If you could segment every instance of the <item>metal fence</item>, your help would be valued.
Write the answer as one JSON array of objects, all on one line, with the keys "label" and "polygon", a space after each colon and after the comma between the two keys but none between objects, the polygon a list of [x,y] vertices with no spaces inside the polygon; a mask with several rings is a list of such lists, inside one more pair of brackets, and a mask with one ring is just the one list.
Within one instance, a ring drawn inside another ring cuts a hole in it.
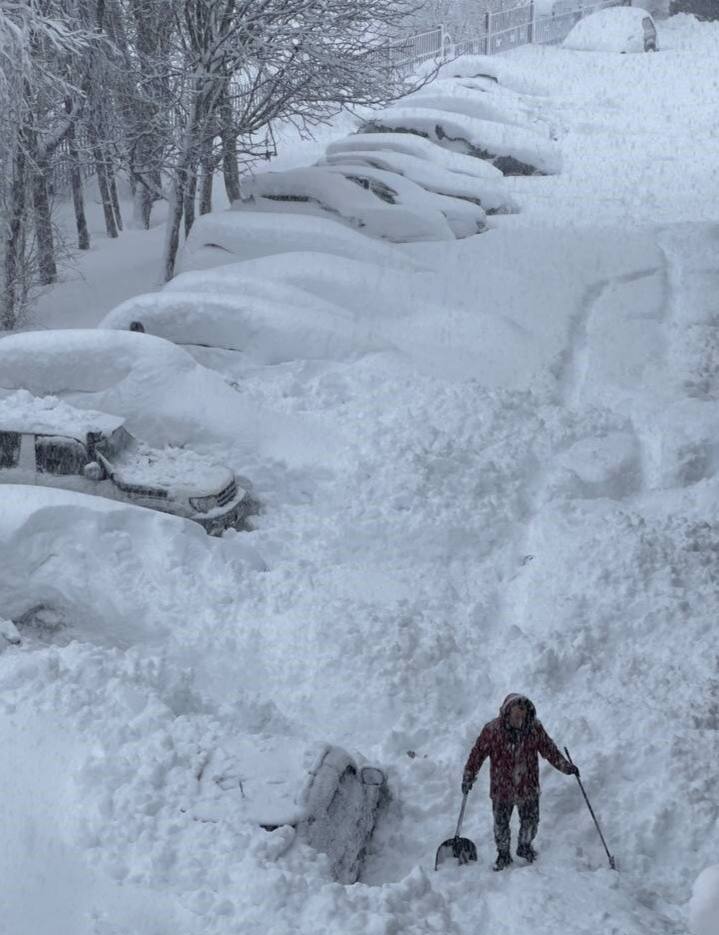
[{"label": "metal fence", "polygon": [[589,3],[583,3],[579,0],[556,0],[550,14],[537,14],[534,2],[507,9],[486,12],[470,34],[453,38],[443,25],[408,38],[388,48],[401,51],[396,62],[389,56],[387,60],[404,72],[411,70],[412,66],[431,60],[439,62],[467,54],[496,54],[526,44],[551,44],[561,42],[580,19],[597,10],[613,6],[628,5],[631,0],[595,0]]}]

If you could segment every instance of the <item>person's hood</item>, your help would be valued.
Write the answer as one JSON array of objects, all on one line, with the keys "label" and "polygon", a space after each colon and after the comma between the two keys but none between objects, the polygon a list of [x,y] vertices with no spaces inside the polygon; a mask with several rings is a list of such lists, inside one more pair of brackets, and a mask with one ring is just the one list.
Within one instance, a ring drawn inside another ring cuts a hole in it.
[{"label": "person's hood", "polygon": [[525,724],[525,729],[532,725],[536,717],[536,710],[534,704],[527,696],[517,693],[510,693],[503,701],[499,711],[499,715],[505,724],[512,705],[517,701],[521,701],[526,705],[527,717]]}]

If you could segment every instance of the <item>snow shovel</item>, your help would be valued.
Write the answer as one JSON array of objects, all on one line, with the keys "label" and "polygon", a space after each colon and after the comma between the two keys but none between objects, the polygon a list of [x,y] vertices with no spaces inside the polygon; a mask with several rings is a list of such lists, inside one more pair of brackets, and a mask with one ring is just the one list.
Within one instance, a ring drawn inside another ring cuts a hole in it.
[{"label": "snow shovel", "polygon": [[439,865],[451,857],[456,858],[460,866],[477,860],[477,850],[475,845],[470,839],[459,836],[467,801],[468,793],[464,793],[455,836],[446,840],[440,845],[436,853],[435,870],[439,869]]}]

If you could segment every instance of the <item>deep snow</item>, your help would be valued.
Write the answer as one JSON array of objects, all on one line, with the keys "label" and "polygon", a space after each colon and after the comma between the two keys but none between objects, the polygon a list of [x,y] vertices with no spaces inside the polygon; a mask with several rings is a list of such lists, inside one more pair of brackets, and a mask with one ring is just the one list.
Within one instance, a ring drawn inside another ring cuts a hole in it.
[{"label": "deep snow", "polygon": [[[29,533],[56,518],[10,523],[6,539],[21,564],[15,575],[0,577],[0,606],[24,578],[56,588],[66,578],[82,619],[75,643],[43,642],[31,632],[0,656],[0,729],[5,740],[3,837],[19,861],[3,867],[12,933],[95,935],[314,935],[319,931],[364,935],[582,935],[687,933],[694,880],[716,861],[717,620],[719,541],[716,281],[719,274],[716,127],[713,76],[719,52],[719,26],[677,17],[660,27],[660,54],[621,56],[523,48],[501,59],[507,86],[544,84],[546,117],[561,127],[562,172],[558,176],[507,180],[523,212],[496,219],[496,229],[465,241],[401,248],[415,263],[393,265],[272,257],[221,269],[220,295],[246,276],[268,279],[369,322],[393,343],[351,359],[336,353],[275,363],[203,348],[192,351],[208,371],[172,364],[185,382],[160,397],[172,417],[163,430],[193,435],[206,450],[250,475],[265,506],[254,531],[210,543],[197,528],[177,540],[164,516],[126,537],[84,512],[77,532],[67,519],[59,551]],[[349,887],[333,883],[327,859],[278,831],[196,821],[181,809],[197,795],[197,758],[240,733],[326,741],[359,751],[387,770],[393,796],[371,846],[362,883]],[[573,753],[620,870],[611,872],[574,780],[544,769],[538,864],[494,875],[486,766],[471,796],[464,831],[479,844],[478,865],[432,872],[435,848],[454,830],[463,762],[480,727],[513,689],[531,695],[550,734]],[[715,869],[695,886],[690,916],[696,935],[717,932]],[[141,419],[149,364],[141,360],[121,377]],[[208,288],[214,270],[180,276],[180,294]],[[198,394],[208,385],[214,393],[205,428]],[[103,386],[102,401],[120,401],[116,388]]]}]

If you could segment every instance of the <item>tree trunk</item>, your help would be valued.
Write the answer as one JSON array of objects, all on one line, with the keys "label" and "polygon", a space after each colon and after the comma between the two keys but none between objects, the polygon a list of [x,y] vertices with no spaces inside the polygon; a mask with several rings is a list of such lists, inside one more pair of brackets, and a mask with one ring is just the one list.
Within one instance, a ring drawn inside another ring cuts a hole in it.
[{"label": "tree trunk", "polygon": [[195,219],[195,208],[197,185],[197,160],[191,159],[185,179],[184,208],[185,237],[188,236]]},{"label": "tree trunk", "polygon": [[204,142],[201,160],[200,195],[199,210],[200,215],[209,214],[212,210],[212,190],[215,164],[212,153],[213,149],[213,139],[209,139]]},{"label": "tree trunk", "polygon": [[170,198],[165,247],[164,266],[164,277],[166,282],[173,278],[177,253],[179,246],[180,231],[185,203],[185,186],[186,175],[185,170],[182,165],[177,171]]},{"label": "tree trunk", "polygon": [[3,329],[9,330],[15,328],[18,322],[19,312],[18,290],[21,265],[22,228],[26,223],[26,162],[24,133],[20,130],[18,146],[14,162],[12,183],[10,194],[8,238],[5,245],[4,266],[4,285],[0,323]]},{"label": "tree trunk", "polygon": [[43,154],[36,154],[34,160],[35,164],[32,179],[33,204],[35,219],[35,232],[38,254],[38,270],[39,280],[42,285],[49,285],[56,281],[57,273],[50,201],[47,181],[49,169],[48,158]]},{"label": "tree trunk", "polygon": [[213,169],[212,160],[203,160],[200,190],[200,196],[199,211],[200,215],[209,214],[212,210],[212,190],[214,173]]},{"label": "tree trunk", "polygon": [[97,130],[91,120],[88,125],[88,132],[94,160],[97,178],[103,209],[107,236],[111,238],[118,238],[118,233],[106,171],[106,161],[98,137]]},{"label": "tree trunk", "polygon": [[222,159],[224,182],[229,203],[240,199],[240,187],[236,137],[231,102],[228,91],[224,91],[220,104],[219,113],[220,120],[219,133],[222,144]]},{"label": "tree trunk", "polygon": [[117,227],[121,232],[123,229],[123,225],[120,207],[114,168],[111,160],[108,156],[108,149],[105,150],[106,162],[106,174],[108,179],[110,195],[113,211]]},{"label": "tree trunk", "polygon": [[78,247],[81,251],[90,249],[90,238],[85,214],[82,176],[80,167],[80,163],[75,134],[74,123],[68,131],[67,137],[70,162],[71,182],[73,201],[78,239]]}]

